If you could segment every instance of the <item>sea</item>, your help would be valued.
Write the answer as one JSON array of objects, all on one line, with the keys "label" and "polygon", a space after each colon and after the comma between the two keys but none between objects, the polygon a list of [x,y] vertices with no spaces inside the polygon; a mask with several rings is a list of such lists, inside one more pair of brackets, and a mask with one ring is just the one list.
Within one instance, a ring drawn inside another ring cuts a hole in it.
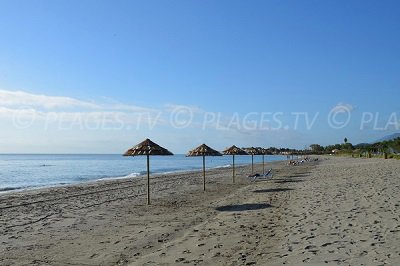
[{"label": "sea", "polygon": [[[0,193],[6,193],[19,190],[26,190],[50,187],[62,186],[87,182],[91,182],[99,180],[133,178],[142,178],[146,173],[146,156],[126,157],[120,155],[100,154],[10,154],[0,154]],[[150,173],[155,174],[181,172],[198,170],[202,169],[202,157],[187,157],[184,155],[175,155],[171,156],[150,156]],[[206,157],[206,168],[216,168],[231,167],[232,161],[232,156],[221,156],[219,157]],[[251,164],[251,156],[235,156],[235,165]],[[287,156],[272,155],[268,155],[264,157],[266,162],[285,160]],[[262,162],[262,156],[254,156],[254,162],[258,163]]]}]

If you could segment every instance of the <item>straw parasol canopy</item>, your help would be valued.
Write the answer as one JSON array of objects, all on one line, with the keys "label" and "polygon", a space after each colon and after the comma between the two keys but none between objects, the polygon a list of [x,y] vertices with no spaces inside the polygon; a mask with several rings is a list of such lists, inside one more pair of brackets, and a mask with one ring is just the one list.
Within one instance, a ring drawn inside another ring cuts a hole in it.
[{"label": "straw parasol canopy", "polygon": [[211,148],[205,144],[203,144],[198,147],[188,152],[187,156],[189,157],[202,156],[203,158],[203,191],[205,191],[205,156],[221,156],[223,155],[219,152]]},{"label": "straw parasol canopy", "polygon": [[174,155],[171,152],[155,143],[149,139],[147,139],[142,142],[138,144],[124,153],[124,156],[131,156],[150,155]]},{"label": "straw parasol canopy", "polygon": [[225,155],[232,155],[233,167],[233,174],[232,179],[233,177],[233,183],[235,183],[235,155],[247,155],[249,154],[245,151],[239,148],[234,145],[224,150],[223,153]]},{"label": "straw parasol canopy", "polygon": [[257,149],[253,147],[249,147],[251,148],[247,148],[243,149],[250,155],[251,155],[252,161],[252,166],[251,170],[252,168],[251,173],[253,176],[254,172],[254,155],[259,155],[259,153]]},{"label": "straw parasol canopy", "polygon": [[124,153],[123,156],[146,156],[147,158],[147,204],[150,205],[150,168],[149,157],[153,155],[161,155],[159,156],[174,155],[170,151],[160,146],[149,139],[147,139],[133,147]]}]

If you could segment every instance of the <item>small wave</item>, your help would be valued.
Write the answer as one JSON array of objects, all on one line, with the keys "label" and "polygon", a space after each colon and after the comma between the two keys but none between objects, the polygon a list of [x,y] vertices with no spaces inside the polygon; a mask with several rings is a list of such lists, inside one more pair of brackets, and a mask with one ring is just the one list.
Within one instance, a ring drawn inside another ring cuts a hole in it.
[{"label": "small wave", "polygon": [[106,177],[98,179],[96,179],[100,181],[105,180],[109,180],[124,179],[135,178],[143,175],[148,172],[141,171],[143,172],[137,172],[129,174],[125,176],[111,177]]},{"label": "small wave", "polygon": [[133,178],[143,175],[147,173],[146,171],[140,171],[142,172],[138,172],[132,173],[128,175],[121,177],[122,178]]},{"label": "small wave", "polygon": [[216,168],[228,168],[233,166],[230,164],[226,164],[228,165],[224,165],[215,167]]}]

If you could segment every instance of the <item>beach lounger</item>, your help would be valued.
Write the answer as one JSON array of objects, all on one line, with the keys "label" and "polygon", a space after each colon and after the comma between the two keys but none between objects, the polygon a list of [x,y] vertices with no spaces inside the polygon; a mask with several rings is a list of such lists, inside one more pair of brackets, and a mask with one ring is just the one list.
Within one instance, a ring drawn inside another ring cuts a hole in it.
[{"label": "beach lounger", "polygon": [[256,174],[248,176],[251,180],[252,181],[254,181],[258,179],[268,179],[273,177],[272,168],[270,168],[264,175]]},{"label": "beach lounger", "polygon": [[266,178],[272,178],[273,177],[272,168],[271,168],[267,171],[268,172],[264,174],[263,177]]}]

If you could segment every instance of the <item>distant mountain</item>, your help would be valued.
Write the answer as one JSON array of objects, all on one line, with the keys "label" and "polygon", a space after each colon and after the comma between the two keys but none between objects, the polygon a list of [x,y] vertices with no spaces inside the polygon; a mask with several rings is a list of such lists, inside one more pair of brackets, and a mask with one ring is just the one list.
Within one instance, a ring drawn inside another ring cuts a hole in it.
[{"label": "distant mountain", "polygon": [[375,143],[384,141],[388,141],[398,138],[400,138],[400,133],[396,133],[389,135],[382,138],[372,143]]}]

